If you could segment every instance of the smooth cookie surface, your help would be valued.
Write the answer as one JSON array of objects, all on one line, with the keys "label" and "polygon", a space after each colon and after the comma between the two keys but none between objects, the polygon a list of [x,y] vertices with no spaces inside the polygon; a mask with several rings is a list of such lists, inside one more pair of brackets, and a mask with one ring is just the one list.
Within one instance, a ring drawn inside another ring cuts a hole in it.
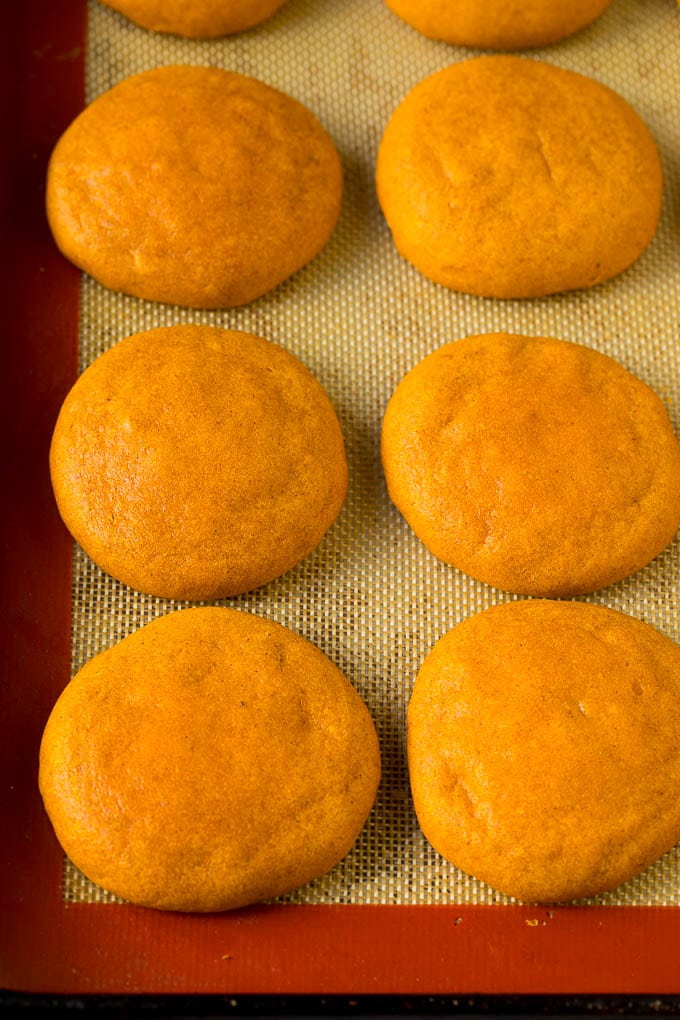
[{"label": "smooth cookie surface", "polygon": [[381,770],[376,730],[364,702],[343,675],[318,648],[278,623],[227,608],[205,607],[171,613],[152,622],[89,661],[65,688],[45,726],[40,755],[40,789],[57,837],[74,864],[94,883],[136,904],[162,909],[205,912],[230,909],[287,892],[327,872],[350,851],[373,805]]},{"label": "smooth cookie surface", "polygon": [[47,214],[54,238],[64,255],[106,287],[152,301],[202,308],[230,307],[248,303],[274,288],[316,256],[328,241],[341,211],[342,167],[333,142],[311,111],[287,95],[251,77],[208,67],[166,66],[127,78],[93,101],[64,132],[51,155],[47,181]]},{"label": "smooth cookie surface", "polygon": [[347,490],[348,469],[343,439],[336,413],[323,387],[296,357],[280,346],[251,334],[197,325],[159,328],[127,337],[95,360],[80,376],[63,403],[51,441],[50,464],[53,489],[62,518],[76,540],[103,570],[135,589],[162,597],[194,600],[215,599],[251,590],[286,572],[315,549],[340,512]]},{"label": "smooth cookie surface", "polygon": [[526,0],[522,3],[515,4],[502,0],[492,0],[483,4],[475,0],[385,0],[387,6],[407,23],[426,36],[455,45],[504,50],[529,48],[554,43],[578,31],[595,20],[609,7],[611,0],[572,0],[568,4],[561,0]]},{"label": "smooth cookie surface", "polygon": [[677,737],[680,725],[680,648],[656,629],[622,613],[585,603],[529,600],[492,607],[454,627],[436,643],[419,671],[408,711],[408,759],[415,808],[425,836],[439,853],[469,874],[508,895],[526,901],[560,901],[592,896],[620,885],[655,861],[680,839],[680,756]]},{"label": "smooth cookie surface", "polygon": [[378,198],[398,251],[427,277],[451,289],[494,298],[534,297],[593,286],[619,274],[637,259],[654,237],[660,215],[663,181],[658,149],[645,123],[623,98],[597,81],[538,60],[506,55],[491,55],[455,63],[418,83],[394,111],[384,130],[377,157],[376,178]]},{"label": "smooth cookie surface", "polygon": [[235,33],[254,27],[269,18],[285,4],[286,0],[194,0],[188,3],[184,0],[100,0],[103,4],[117,11],[142,27],[152,31],[175,34],[193,38],[212,38]]},{"label": "smooth cookie surface", "polygon": [[680,447],[663,403],[653,390],[613,359],[593,349],[560,339],[484,333],[443,345],[418,363],[399,383],[386,408],[382,430],[382,458],[390,497],[419,537],[435,555],[477,579],[504,590],[530,595],[567,596],[594,591],[632,574],[654,559],[672,540],[680,524]]}]

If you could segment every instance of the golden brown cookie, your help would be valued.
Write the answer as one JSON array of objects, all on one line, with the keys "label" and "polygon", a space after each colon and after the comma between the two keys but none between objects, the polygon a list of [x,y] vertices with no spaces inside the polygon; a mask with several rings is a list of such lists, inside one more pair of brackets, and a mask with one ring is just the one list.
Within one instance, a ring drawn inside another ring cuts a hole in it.
[{"label": "golden brown cookie", "polygon": [[492,0],[483,4],[476,0],[385,0],[386,5],[405,22],[427,37],[456,45],[505,50],[521,49],[551,44],[573,34],[594,21],[609,7],[611,0],[527,0],[519,4],[510,4],[505,0]]},{"label": "golden brown cookie", "polygon": [[314,550],[341,510],[347,489],[347,463],[339,422],[325,390],[297,358],[283,348],[251,334],[195,325],[160,328],[128,337],[104,353],[85,370],[66,397],[56,423],[50,451],[51,479],[59,511],[73,536],[101,568],[131,587],[162,597],[196,600],[214,599],[250,590],[280,576]]},{"label": "golden brown cookie", "polygon": [[468,337],[440,347],[417,364],[400,382],[387,405],[382,428],[382,457],[390,497],[422,541],[439,558],[479,580],[508,591],[533,595],[568,596],[597,590],[636,572],[660,553],[672,540],[680,524],[680,446],[659,396],[610,357],[582,345],[551,338],[526,337],[501,333]]},{"label": "golden brown cookie", "polygon": [[47,181],[47,212],[54,238],[65,256],[108,288],[150,300],[197,307],[230,307],[250,302],[281,283],[317,255],[331,235],[341,210],[342,168],[333,142],[311,111],[293,99],[256,79],[210,67],[170,66],[150,70],[124,80],[90,104],[63,133],[51,156]]},{"label": "golden brown cookie", "polygon": [[381,773],[377,735],[367,708],[347,679],[316,646],[277,623],[231,609],[205,607],[179,611],[159,618],[88,662],[63,691],[46,724],[40,754],[40,790],[58,839],[75,865],[96,884],[136,904],[164,909],[205,912],[230,909],[287,892],[327,872],[350,851],[372,807]]},{"label": "golden brown cookie", "polygon": [[213,38],[236,33],[258,25],[269,18],[285,4],[285,0],[190,0],[100,0],[104,5],[117,11],[142,27],[152,31],[175,34],[192,38]]},{"label": "golden brown cookie", "polygon": [[427,277],[451,289],[494,298],[533,297],[592,286],[615,276],[632,264],[651,241],[659,221],[663,181],[658,149],[646,125],[624,99],[599,82],[541,61],[507,55],[490,55],[456,63],[419,82],[398,106],[386,126],[378,152],[376,178],[379,201],[399,252]]},{"label": "golden brown cookie", "polygon": [[680,648],[658,630],[625,614],[585,603],[524,600],[494,607],[457,624],[436,643],[418,673],[408,711],[408,757],[414,804],[424,834],[439,853],[465,871],[505,894],[527,901],[569,900],[594,895],[615,887],[647,867],[680,840]]}]

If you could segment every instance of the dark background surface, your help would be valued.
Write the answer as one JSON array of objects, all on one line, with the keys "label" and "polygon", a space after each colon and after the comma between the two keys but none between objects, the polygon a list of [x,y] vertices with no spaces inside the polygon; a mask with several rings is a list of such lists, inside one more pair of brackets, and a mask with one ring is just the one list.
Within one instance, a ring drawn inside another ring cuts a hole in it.
[{"label": "dark background surface", "polygon": [[24,1015],[77,1016],[85,1013],[105,1017],[162,1019],[171,1017],[207,1020],[213,1017],[291,1018],[338,1017],[371,1017],[375,1018],[410,1017],[414,1020],[423,1017],[508,1017],[517,1018],[563,1017],[572,1020],[596,1017],[637,1016],[659,1017],[680,1015],[680,997],[645,997],[479,996],[443,997],[433,996],[395,997],[347,996],[186,996],[72,997],[5,995],[0,995],[0,1007]]}]

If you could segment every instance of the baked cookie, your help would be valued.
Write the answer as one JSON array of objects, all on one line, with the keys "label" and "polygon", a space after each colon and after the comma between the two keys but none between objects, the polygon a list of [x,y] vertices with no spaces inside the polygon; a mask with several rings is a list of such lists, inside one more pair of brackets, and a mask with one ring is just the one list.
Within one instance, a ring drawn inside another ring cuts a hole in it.
[{"label": "baked cookie", "polygon": [[429,279],[455,290],[494,298],[525,298],[588,287],[614,277],[633,263],[653,238],[660,215],[663,180],[658,150],[646,125],[624,99],[599,82],[541,61],[509,55],[489,55],[456,63],[419,82],[395,110],[384,131],[377,158],[376,179],[378,198],[398,251]]},{"label": "baked cookie", "polygon": [[167,66],[129,77],[92,102],[65,131],[51,155],[47,179],[47,213],[55,240],[64,255],[106,287],[149,300],[203,308],[230,307],[247,303],[272,289],[315,257],[329,239],[341,211],[342,169],[334,143],[312,113],[294,99],[253,78],[209,67]]},{"label": "baked cookie", "polygon": [[510,4],[505,0],[492,0],[483,4],[476,0],[385,0],[386,6],[408,24],[427,37],[456,45],[504,50],[521,49],[552,44],[578,31],[594,21],[609,7],[611,0],[570,0],[569,4],[561,0],[527,0],[520,4]]},{"label": "baked cookie", "polygon": [[192,38],[214,38],[243,31],[261,23],[269,18],[285,4],[285,0],[190,0],[99,0],[103,5],[112,8],[140,26],[151,31],[174,34]]},{"label": "baked cookie", "polygon": [[163,909],[202,912],[227,910],[290,891],[327,872],[350,851],[372,808],[380,776],[380,757],[376,732],[367,707],[346,678],[316,646],[277,623],[230,609],[203,606],[164,615],[88,662],[66,687],[49,717],[41,744],[39,782],[45,807],[65,853],[92,882],[136,904]]},{"label": "baked cookie", "polygon": [[390,497],[418,536],[435,555],[482,582],[516,593],[547,596],[569,596],[595,591],[638,571],[670,544],[680,524],[680,446],[659,396],[612,358],[582,345],[556,339],[499,333],[470,337],[440,347],[417,364],[400,382],[387,405],[382,428],[382,459]]},{"label": "baked cookie", "polygon": [[418,673],[408,711],[408,759],[414,804],[424,835],[440,854],[466,872],[504,893],[524,901],[560,901],[590,896],[614,888],[647,867],[680,840],[680,647],[653,627],[614,610],[584,603],[526,600],[489,608],[454,627],[435,644]]},{"label": "baked cookie", "polygon": [[324,389],[296,357],[281,347],[251,334],[197,325],[177,325],[132,335],[105,352],[83,372],[65,399],[56,422],[50,450],[51,477],[58,509],[74,538],[103,570],[135,589],[162,597],[195,600],[215,599],[251,590],[286,572],[315,549],[340,512],[347,490],[347,463],[339,421]]}]

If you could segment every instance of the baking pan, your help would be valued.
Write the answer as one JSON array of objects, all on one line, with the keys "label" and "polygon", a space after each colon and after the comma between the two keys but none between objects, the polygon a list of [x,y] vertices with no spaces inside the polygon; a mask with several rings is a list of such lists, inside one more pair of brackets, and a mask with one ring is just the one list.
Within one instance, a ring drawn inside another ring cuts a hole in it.
[{"label": "baking pan", "polygon": [[[672,0],[617,0],[593,27],[535,55],[595,77],[617,89],[643,115],[659,142],[666,179],[663,219],[650,249],[625,275],[592,291],[533,301],[499,302],[453,294],[424,279],[397,256],[375,200],[372,165],[383,124],[408,87],[433,70],[475,54],[419,37],[376,0],[291,0],[269,23],[235,38],[205,42],[155,37],[91,0],[29,0],[19,5],[4,0],[0,108],[6,142],[0,181],[6,245],[2,276],[6,354],[3,360],[2,641],[3,677],[1,690],[2,924],[0,928],[0,987],[21,993],[60,995],[670,995],[680,992],[680,863],[676,851],[624,887],[590,901],[551,907],[516,904],[446,864],[425,844],[412,812],[404,756],[404,711],[418,664],[439,635],[469,614],[508,598],[438,563],[422,548],[388,501],[379,466],[379,427],[386,400],[400,376],[429,350],[461,335],[498,329],[577,340],[613,355],[657,390],[679,428],[680,256],[677,195],[680,140],[680,14]],[[369,703],[382,739],[385,773],[375,810],[354,851],[332,874],[279,901],[220,915],[196,916],[162,913],[129,906],[93,886],[65,859],[42,808],[37,788],[37,754],[42,728],[56,697],[83,660],[155,616],[179,608],[178,604],[139,596],[101,574],[70,541],[53,504],[46,461],[51,432],[61,401],[77,374],[101,351],[135,330],[189,320],[252,330],[294,350],[328,388],[338,410],[350,454],[350,495],[341,519],[315,554],[284,578],[227,604],[275,618],[316,642],[346,673]],[[205,313],[148,303],[108,292],[64,261],[51,240],[44,216],[44,172],[54,141],[85,103],[128,73],[171,62],[212,64],[259,76],[311,106],[335,139],[343,160],[347,192],[338,229],[320,257],[276,291],[243,309]],[[638,575],[588,599],[639,616],[680,640],[678,547],[676,543]]]}]

